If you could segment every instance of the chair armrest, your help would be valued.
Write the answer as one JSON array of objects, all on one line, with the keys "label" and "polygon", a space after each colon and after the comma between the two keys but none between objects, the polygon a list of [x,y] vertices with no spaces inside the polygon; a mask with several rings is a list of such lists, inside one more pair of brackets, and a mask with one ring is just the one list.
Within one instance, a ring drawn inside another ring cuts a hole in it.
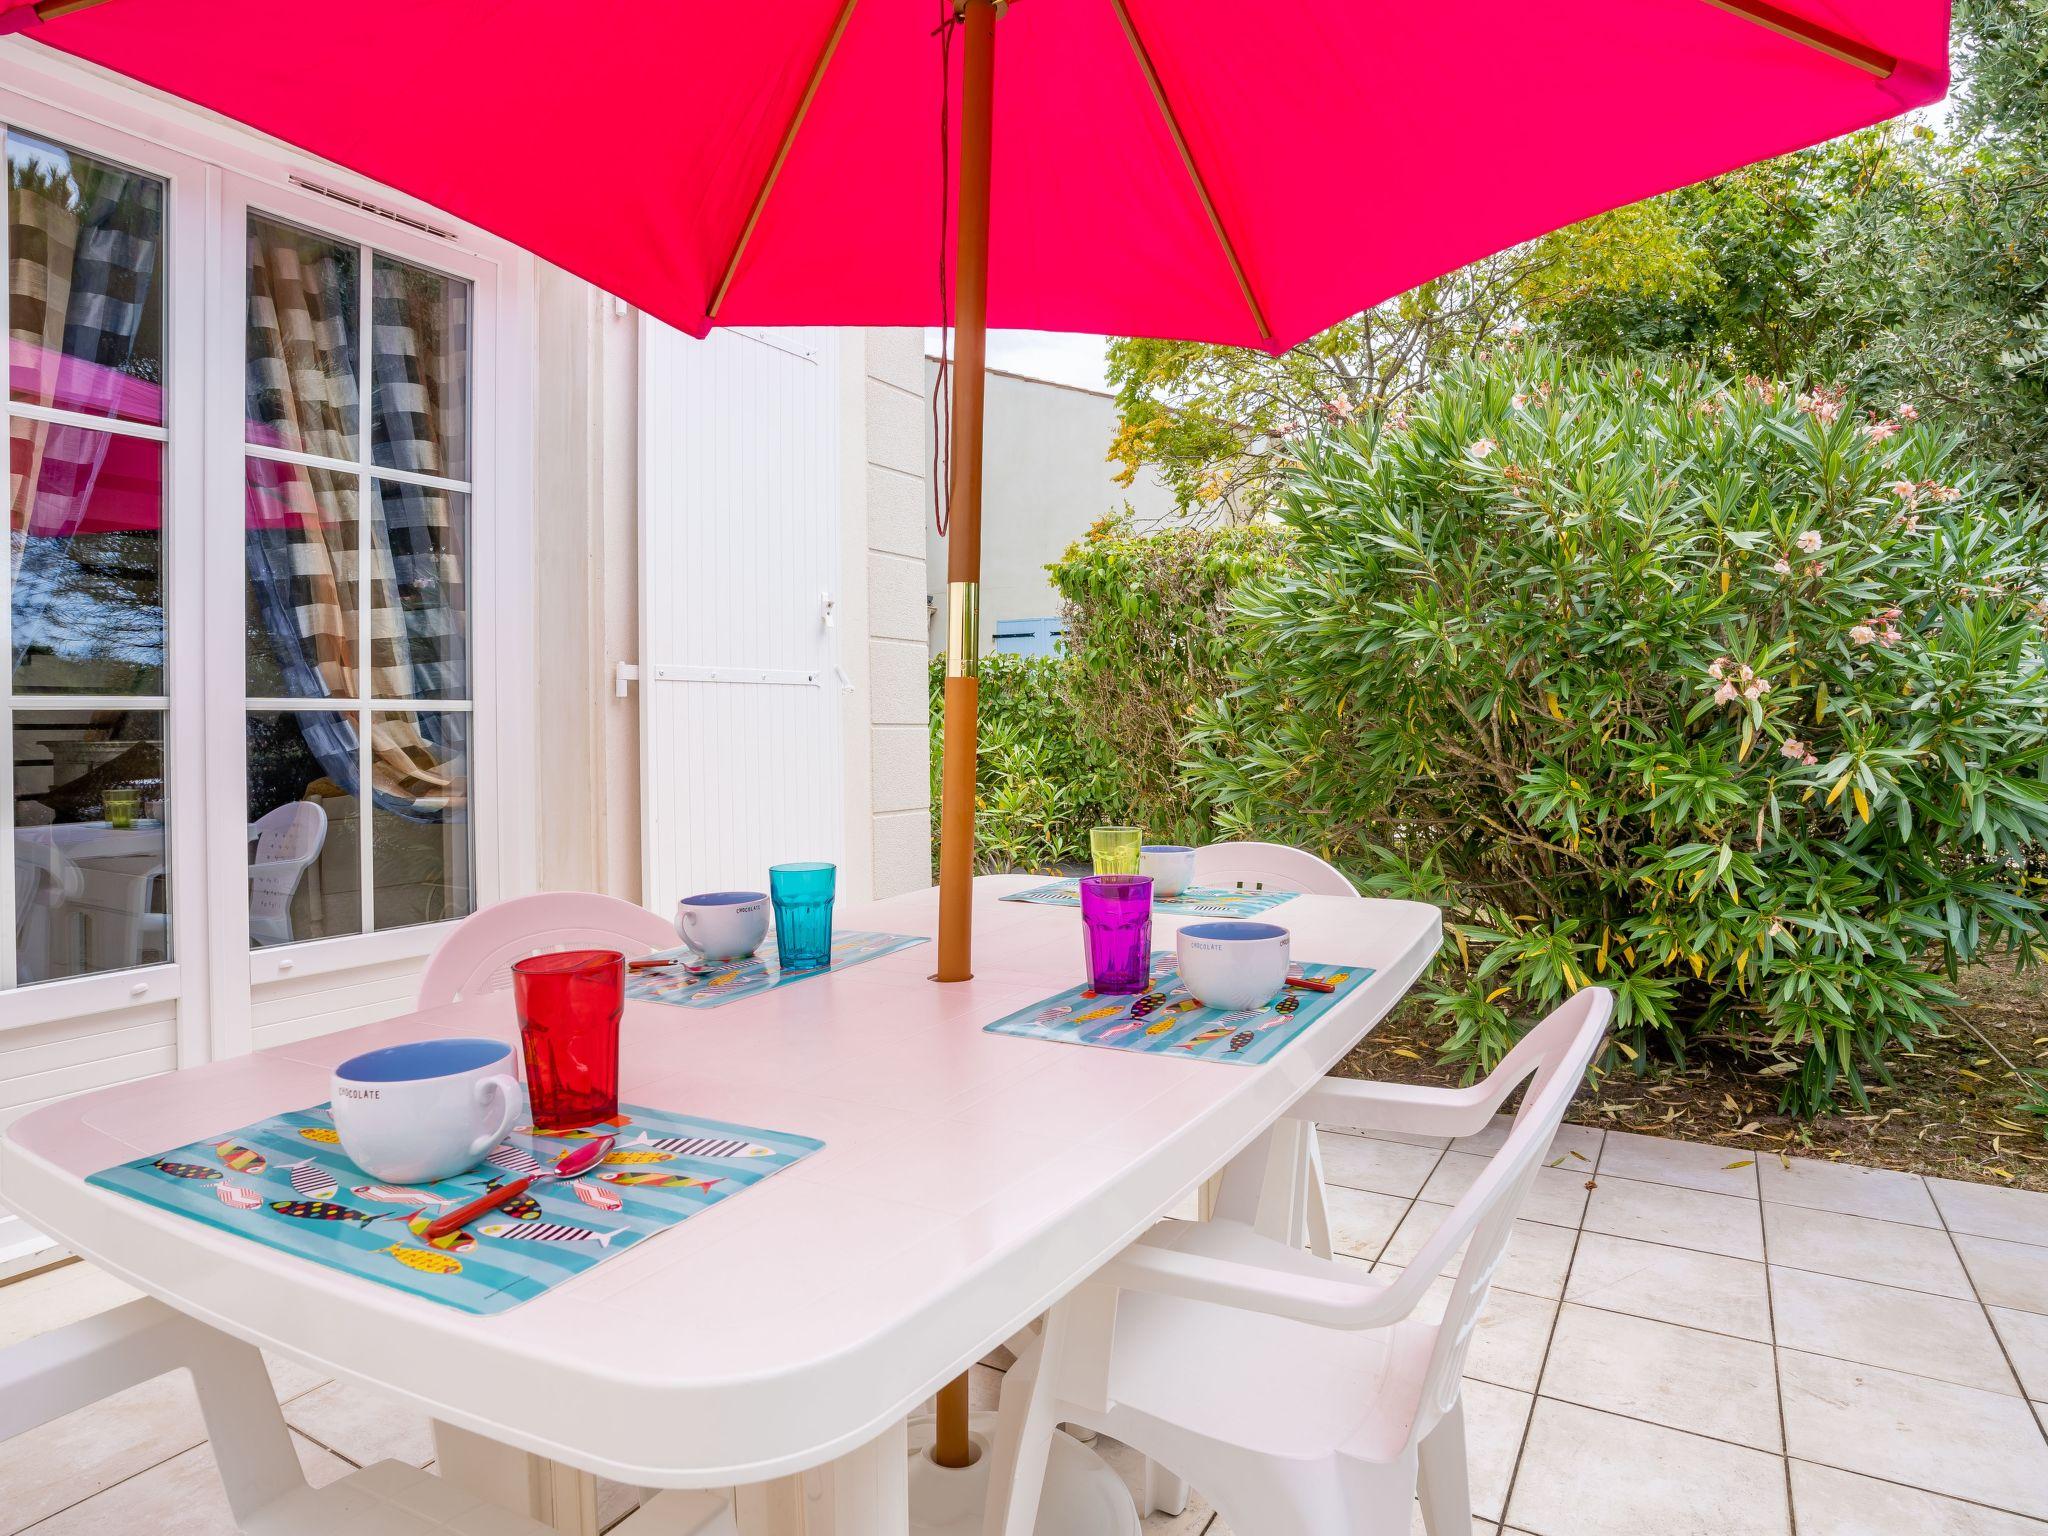
[{"label": "chair armrest", "polygon": [[1498,1071],[1479,1083],[1456,1090],[1328,1077],[1307,1091],[1289,1111],[1291,1117],[1337,1128],[1390,1131],[1457,1138],[1482,1132],[1519,1079],[1508,1081]]},{"label": "chair armrest", "polygon": [[1316,1278],[1159,1246],[1140,1239],[1108,1263],[1094,1278],[1112,1286],[1255,1311],[1317,1325],[1353,1329],[1389,1326],[1412,1313],[1421,1285],[1404,1286],[1400,1280],[1389,1286]]}]

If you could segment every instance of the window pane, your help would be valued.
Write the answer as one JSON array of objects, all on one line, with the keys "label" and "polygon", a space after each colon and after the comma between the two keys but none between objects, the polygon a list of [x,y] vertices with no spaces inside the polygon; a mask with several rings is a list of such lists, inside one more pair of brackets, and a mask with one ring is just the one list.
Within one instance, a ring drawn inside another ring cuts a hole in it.
[{"label": "window pane", "polygon": [[358,477],[261,459],[246,462],[246,643],[248,691],[252,697],[351,697],[356,694],[357,670]]},{"label": "window pane", "polygon": [[370,623],[374,694],[383,699],[454,699],[467,697],[465,572],[468,500],[465,495],[396,482],[378,481]]},{"label": "window pane", "polygon": [[151,424],[163,424],[162,260],[164,183],[69,149],[10,130],[7,139],[9,202],[9,373],[12,398],[83,413]]},{"label": "window pane", "polygon": [[361,811],[354,790],[358,768],[358,737],[354,716],[325,712],[252,711],[247,721],[251,947],[356,933],[361,929],[359,840]]},{"label": "window pane", "polygon": [[469,787],[468,741],[470,721],[466,713],[379,713],[372,717],[372,771],[375,803],[372,858],[375,926],[381,930],[465,916],[474,909],[468,803]]},{"label": "window pane", "polygon": [[350,460],[357,458],[359,409],[358,360],[360,317],[358,248],[252,215],[247,236],[248,302],[246,357],[246,436],[250,443]]},{"label": "window pane", "polygon": [[469,284],[380,256],[373,260],[372,321],[372,432],[374,461],[377,465],[462,480],[470,478],[468,450],[469,350]]},{"label": "window pane", "polygon": [[26,983],[163,961],[170,957],[169,896],[163,811],[163,715],[159,712],[16,711],[13,729],[17,981]]},{"label": "window pane", "polygon": [[18,689],[63,693],[158,694],[163,693],[164,617],[162,586],[162,447],[153,441],[17,417],[10,428],[13,679]]}]

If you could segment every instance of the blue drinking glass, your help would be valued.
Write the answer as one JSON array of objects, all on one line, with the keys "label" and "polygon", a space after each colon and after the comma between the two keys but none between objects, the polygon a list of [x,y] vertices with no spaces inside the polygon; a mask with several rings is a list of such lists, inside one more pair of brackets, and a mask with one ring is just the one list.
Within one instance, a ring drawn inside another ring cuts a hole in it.
[{"label": "blue drinking glass", "polygon": [[836,885],[836,865],[824,862],[800,862],[770,866],[770,891],[774,912],[778,962],[783,970],[817,969],[829,964],[831,957],[833,905]]}]

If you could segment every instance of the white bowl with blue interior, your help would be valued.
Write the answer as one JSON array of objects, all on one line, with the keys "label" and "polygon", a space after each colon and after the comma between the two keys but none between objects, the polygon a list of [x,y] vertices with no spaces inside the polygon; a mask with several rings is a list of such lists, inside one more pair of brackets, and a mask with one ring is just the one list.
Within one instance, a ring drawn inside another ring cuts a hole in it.
[{"label": "white bowl with blue interior", "polygon": [[1289,971],[1291,937],[1288,929],[1272,923],[1229,920],[1188,924],[1179,930],[1176,941],[1180,984],[1198,1001],[1208,1007],[1233,1011],[1266,1005],[1284,987]]},{"label": "white bowl with blue interior", "polygon": [[1139,873],[1154,878],[1154,897],[1177,897],[1193,882],[1195,849],[1185,845],[1141,845]]}]

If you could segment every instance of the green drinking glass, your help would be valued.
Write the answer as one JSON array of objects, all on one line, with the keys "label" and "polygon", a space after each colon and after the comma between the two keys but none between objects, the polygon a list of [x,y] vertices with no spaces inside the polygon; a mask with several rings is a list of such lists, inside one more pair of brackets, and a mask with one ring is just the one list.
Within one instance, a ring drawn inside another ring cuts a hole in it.
[{"label": "green drinking glass", "polygon": [[1093,870],[1096,875],[1137,875],[1140,868],[1142,829],[1135,827],[1098,827],[1091,831],[1090,836]]}]

